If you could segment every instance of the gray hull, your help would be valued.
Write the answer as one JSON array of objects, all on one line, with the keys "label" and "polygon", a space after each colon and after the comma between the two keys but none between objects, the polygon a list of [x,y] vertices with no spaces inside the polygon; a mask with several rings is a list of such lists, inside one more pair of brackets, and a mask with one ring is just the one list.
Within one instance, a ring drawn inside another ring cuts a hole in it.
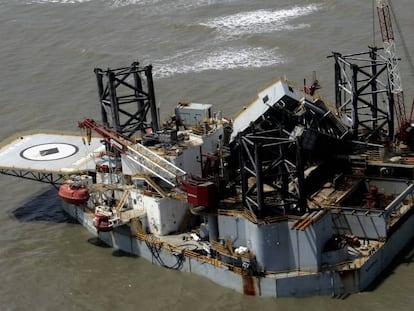
[{"label": "gray hull", "polygon": [[159,266],[170,267],[185,272],[193,273],[204,277],[224,287],[233,289],[238,292],[251,295],[273,297],[300,297],[320,295],[339,296],[363,291],[377,278],[383,273],[385,269],[414,236],[414,217],[408,217],[390,237],[385,244],[376,250],[364,264],[357,268],[352,266],[346,267],[341,271],[327,269],[313,274],[289,271],[285,273],[267,274],[261,277],[247,275],[241,271],[231,271],[228,267],[219,265],[200,258],[185,255],[170,250],[166,247],[159,247],[154,244],[136,237],[129,226],[123,226],[109,232],[98,232],[93,224],[93,215],[76,206],[64,203],[63,210],[76,220],[88,230],[106,244],[120,250],[146,259]]}]

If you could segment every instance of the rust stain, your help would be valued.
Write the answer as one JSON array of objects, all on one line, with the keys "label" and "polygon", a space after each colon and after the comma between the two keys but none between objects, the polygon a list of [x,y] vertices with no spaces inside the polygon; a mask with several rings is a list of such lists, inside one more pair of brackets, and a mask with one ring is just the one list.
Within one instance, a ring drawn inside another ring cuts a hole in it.
[{"label": "rust stain", "polygon": [[243,292],[245,295],[256,296],[256,289],[254,279],[252,276],[245,272],[242,273],[243,288]]}]

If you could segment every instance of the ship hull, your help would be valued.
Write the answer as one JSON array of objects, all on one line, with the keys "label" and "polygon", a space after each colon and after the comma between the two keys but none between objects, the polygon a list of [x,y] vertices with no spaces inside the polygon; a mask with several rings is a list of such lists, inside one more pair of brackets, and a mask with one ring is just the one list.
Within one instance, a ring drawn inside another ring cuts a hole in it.
[{"label": "ship hull", "polygon": [[244,294],[269,297],[302,297],[319,295],[338,297],[363,291],[379,277],[401,251],[414,238],[414,216],[408,217],[388,239],[386,243],[378,249],[372,255],[364,264],[357,268],[349,267],[340,271],[327,269],[317,273],[301,275],[301,271],[292,271],[284,273],[274,273],[261,276],[251,276],[239,271],[233,271],[226,266],[222,266],[190,256],[182,256],[171,250],[157,246],[157,253],[154,255],[154,245],[144,240],[137,238],[128,225],[120,226],[109,232],[98,232],[94,225],[92,213],[86,212],[81,208],[71,204],[63,203],[63,210],[82,225],[91,233],[96,236],[107,245],[120,250],[146,259],[155,264],[166,267],[172,267],[180,271],[192,273],[206,278],[222,286]]}]

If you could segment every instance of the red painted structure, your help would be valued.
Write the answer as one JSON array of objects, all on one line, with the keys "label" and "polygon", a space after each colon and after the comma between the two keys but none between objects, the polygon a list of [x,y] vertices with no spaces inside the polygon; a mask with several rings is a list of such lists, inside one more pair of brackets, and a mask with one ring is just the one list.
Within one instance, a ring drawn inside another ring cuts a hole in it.
[{"label": "red painted structure", "polygon": [[185,183],[184,187],[187,193],[187,201],[194,206],[214,207],[218,202],[218,196],[215,184],[211,182],[201,182],[191,181]]},{"label": "red painted structure", "polygon": [[109,216],[104,215],[97,212],[95,212],[94,223],[95,228],[99,231],[104,232],[112,231],[113,230],[113,226],[111,224],[109,220]]},{"label": "red painted structure", "polygon": [[83,187],[80,187],[69,184],[64,184],[60,186],[58,194],[64,201],[70,204],[79,205],[81,205],[87,202],[89,198],[89,190]]}]

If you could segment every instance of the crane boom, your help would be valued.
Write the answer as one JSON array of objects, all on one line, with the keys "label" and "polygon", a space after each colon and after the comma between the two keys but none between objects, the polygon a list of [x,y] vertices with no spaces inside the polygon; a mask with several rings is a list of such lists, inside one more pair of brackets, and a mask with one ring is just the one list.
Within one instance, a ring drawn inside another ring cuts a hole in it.
[{"label": "crane boom", "polygon": [[134,163],[151,176],[156,176],[171,186],[176,187],[184,179],[186,172],[181,169],[141,144],[133,141],[133,139],[118,133],[111,128],[100,124],[91,119],[86,119],[78,124],[79,128],[91,129],[97,133],[112,147],[119,151],[120,153],[125,155],[130,161]]},{"label": "crane boom", "polygon": [[390,6],[388,0],[377,0],[377,13],[378,11],[379,22],[387,64],[389,75],[389,80],[391,92],[393,95],[394,104],[400,135],[410,124],[410,120],[407,120],[405,108],[403,92],[399,67],[397,60],[396,49],[394,38],[394,34],[391,21]]}]

